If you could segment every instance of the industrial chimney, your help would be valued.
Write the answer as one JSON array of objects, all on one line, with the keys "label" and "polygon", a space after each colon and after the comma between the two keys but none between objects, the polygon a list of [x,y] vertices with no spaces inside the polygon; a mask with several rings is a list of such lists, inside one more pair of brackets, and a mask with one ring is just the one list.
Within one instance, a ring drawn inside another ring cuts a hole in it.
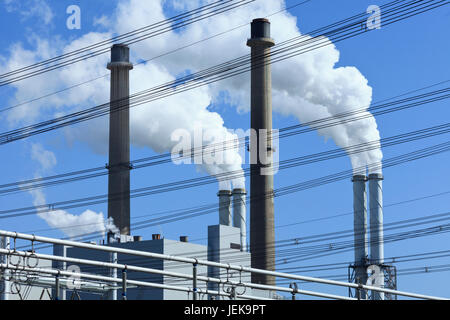
[{"label": "industrial chimney", "polygon": [[[355,279],[362,284],[366,284],[367,280],[366,260],[368,256],[367,226],[367,206],[366,185],[367,177],[364,175],[354,175],[352,179],[353,185],[353,197],[354,219],[354,249]],[[366,294],[362,292],[362,298],[365,300]]]},{"label": "industrial chimney", "polygon": [[[383,178],[382,174],[377,173],[369,174],[369,196],[370,218],[370,264],[381,266],[384,262],[384,246],[383,223],[383,209],[382,186],[382,182]],[[373,300],[384,300],[384,293],[372,291]],[[380,274],[378,279],[376,279],[377,285],[384,286],[384,276]]]},{"label": "industrial chimney", "polygon": [[[251,160],[250,169],[251,173],[250,180],[250,235],[251,267],[271,271],[275,271],[274,226],[273,181],[273,174],[263,172],[272,167],[272,141],[271,137],[272,125],[271,75],[270,60],[270,49],[275,43],[270,37],[270,22],[266,19],[254,19],[251,24],[251,38],[246,42],[251,49],[251,128],[253,132],[250,139]],[[276,277],[253,273],[251,282],[261,284],[274,285]],[[266,150],[259,150],[262,144]],[[261,159],[262,154],[266,154],[265,159]]]},{"label": "industrial chimney", "polygon": [[239,188],[235,188],[232,193],[233,195],[233,226],[240,229],[240,245],[241,251],[247,251],[246,244],[247,239],[246,232],[246,193],[245,189]]},{"label": "industrial chimney", "polygon": [[129,61],[129,49],[126,45],[120,44],[115,44],[111,49],[111,62],[106,66],[111,71],[110,92],[110,125],[109,132],[108,197],[108,217],[112,218],[115,225],[119,230],[122,235],[130,235],[130,145],[129,122],[129,71],[134,67]]},{"label": "industrial chimney", "polygon": [[220,190],[217,195],[218,195],[219,199],[219,223],[220,225],[224,225],[231,226],[231,191],[229,190]]}]

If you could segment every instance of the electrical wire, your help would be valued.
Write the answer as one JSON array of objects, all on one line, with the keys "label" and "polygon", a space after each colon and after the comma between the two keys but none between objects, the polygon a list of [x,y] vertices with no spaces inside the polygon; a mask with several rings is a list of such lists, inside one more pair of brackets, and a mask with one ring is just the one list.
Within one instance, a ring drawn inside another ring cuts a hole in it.
[{"label": "electrical wire", "polygon": [[[135,68],[146,63],[180,51],[215,38],[244,27],[249,26],[249,23],[245,23],[226,30],[208,37],[185,45],[171,50],[160,54],[151,58],[143,59],[139,59],[139,62],[133,63],[133,67]],[[21,102],[12,106],[7,107],[0,109],[0,113],[43,99],[81,86],[103,78],[110,76],[110,73],[103,74],[104,75],[84,81],[45,95],[33,98],[33,99]],[[265,17],[267,18],[294,8],[312,1],[313,0],[306,0],[284,8],[284,9],[278,11],[270,14]]]},{"label": "electrical wire", "polygon": [[[269,63],[276,63],[330,44],[367,32],[367,30],[359,30],[360,25],[364,20],[359,20],[356,22],[314,38],[292,44],[285,48],[281,47],[293,39],[286,41],[269,54],[256,57],[245,58],[242,62],[239,58],[211,68],[195,73],[156,87],[139,92],[128,97],[111,102],[114,106],[113,112],[118,112],[123,109],[140,105],[212,83],[242,74]],[[88,109],[22,128],[3,133],[0,137],[1,144],[8,143],[31,136],[100,117],[110,113],[110,102]],[[430,1],[414,1],[407,4],[411,6],[401,10],[402,14],[398,14],[395,10],[399,11],[398,7],[387,11],[383,11],[386,16],[383,21],[385,26],[448,4],[448,2],[443,0],[431,3]],[[269,56],[277,56],[268,62],[264,59]],[[312,47],[308,47],[309,43],[320,42]],[[323,41],[325,35],[329,37],[324,43]],[[335,38],[330,36],[334,34],[339,36]]]},{"label": "electrical wire", "polygon": [[0,75],[0,79],[7,79],[5,80],[0,80],[0,87],[14,83],[23,80],[85,60],[94,57],[110,52],[110,45],[118,42],[129,45],[181,28],[185,27],[191,24],[243,6],[251,3],[257,0],[224,0],[214,2],[193,10],[153,24],[122,35],[117,36],[77,50],[18,69]]},{"label": "electrical wire", "polygon": [[[280,161],[274,165],[278,170],[282,170],[315,163],[368,151],[369,150],[378,149],[381,143],[382,147],[387,147],[432,137],[438,135],[450,133],[450,123],[446,124],[440,125],[403,134],[374,141],[353,146],[349,146],[346,150],[339,148],[328,151],[300,157]],[[21,208],[11,209],[0,211],[0,219],[16,217],[60,210],[70,209],[76,207],[102,203],[119,199],[128,196],[121,193],[109,195],[107,194],[57,202],[53,203]],[[135,189],[130,191],[130,197],[134,198],[181,190],[182,189],[191,188],[213,183],[218,179],[230,179],[245,176],[249,176],[254,168],[250,167],[243,170],[243,172],[237,171],[233,171],[218,175],[214,177],[210,176],[206,176],[162,184],[154,186]],[[172,218],[175,215],[170,215],[165,218]],[[179,214],[175,214],[177,218]]]},{"label": "electrical wire", "polygon": [[[373,114],[369,114],[366,109],[362,108],[342,113],[332,117],[328,117],[300,124],[279,129],[277,133],[272,133],[272,138],[284,138],[313,131],[359,120],[372,116],[380,116],[388,113],[400,111],[447,99],[450,97],[450,88],[446,88],[391,102],[374,106],[369,109]],[[37,188],[71,182],[103,176],[108,174],[107,170],[107,166],[102,166],[45,177],[37,178],[0,185],[0,195],[15,192],[21,192]],[[219,149],[223,151],[240,147],[241,143],[246,141],[246,137],[212,144],[198,148],[194,148],[187,154],[180,155],[176,160],[189,159]],[[166,153],[160,155],[138,159],[132,161],[127,165],[134,169],[142,168],[171,162],[175,159],[173,153]],[[373,141],[375,149],[378,142]],[[347,149],[347,152],[352,151]]]},{"label": "electrical wire", "polygon": [[[450,232],[450,224],[446,224],[423,228],[392,234],[387,233],[385,242],[395,242],[403,240],[448,232]],[[411,227],[443,221],[444,219],[438,220],[434,218],[446,216],[445,220],[449,220],[450,212],[437,214],[411,219],[402,220],[387,224],[385,231],[389,231],[397,229],[411,228]],[[242,253],[238,252],[235,250],[225,249],[227,250],[217,250],[220,254],[221,260],[226,262],[235,264],[244,261],[249,258],[242,257]],[[293,250],[300,251],[296,249],[291,250],[281,249],[284,245],[281,243],[292,242],[298,238],[288,239],[274,242],[278,245],[274,246],[278,249],[277,256],[279,259],[289,257],[291,256]],[[191,252],[183,252],[183,255],[195,258],[202,259],[207,257],[206,251],[193,251]],[[137,258],[133,259],[128,259],[127,264],[141,262],[141,266],[156,267],[156,262],[154,261],[142,263],[142,259]],[[348,230],[331,233],[313,235],[307,238],[317,238],[316,242],[321,242],[324,235],[328,235],[333,234],[337,235],[348,232],[346,231]],[[186,264],[175,263],[167,263],[164,269],[179,268]],[[342,245],[349,246],[347,241],[340,242],[334,242],[337,246]],[[296,242],[288,245],[291,246],[297,246]],[[306,247],[301,251],[307,251],[310,247]],[[337,236],[331,239],[339,239],[341,236]],[[375,241],[367,241],[367,244],[373,243]],[[99,268],[93,267],[91,270],[96,270]],[[213,252],[208,252],[208,254],[214,254],[214,250]],[[352,247],[356,247],[355,246],[352,242]],[[353,236],[353,234],[349,234],[348,236]],[[316,246],[313,247],[315,250]]]},{"label": "electrical wire", "polygon": [[[401,164],[421,159],[439,154],[450,150],[450,142],[439,144],[434,146],[422,149],[385,160],[385,164],[384,167],[387,168]],[[289,191],[282,194],[276,192],[269,195],[266,197],[272,197],[286,195],[290,193],[297,192],[322,185],[350,178],[352,175],[352,170],[349,170],[326,176],[318,179],[310,180],[305,182],[280,189],[290,189]],[[82,235],[78,238],[85,239],[94,239],[99,237],[97,232]],[[142,229],[152,225],[142,225],[137,228],[133,228],[133,230]],[[369,165],[369,169],[379,168],[379,164]],[[322,184],[316,183],[316,180],[321,180]],[[253,201],[259,201],[262,199],[253,199]]]}]

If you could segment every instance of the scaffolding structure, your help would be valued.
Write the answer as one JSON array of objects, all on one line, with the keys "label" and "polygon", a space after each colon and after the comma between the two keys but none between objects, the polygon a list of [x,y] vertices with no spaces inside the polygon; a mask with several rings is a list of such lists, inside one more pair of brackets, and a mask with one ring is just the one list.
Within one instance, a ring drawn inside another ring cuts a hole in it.
[{"label": "scaffolding structure", "polygon": [[[382,287],[388,289],[393,290],[397,290],[397,271],[395,266],[391,265],[383,264],[375,265],[381,274],[375,276],[380,276],[384,281]],[[356,267],[353,263],[348,268],[348,281],[352,283],[358,284],[359,282],[357,278]],[[349,288],[349,297],[354,298],[361,299],[364,294],[359,288]],[[392,293],[384,293],[384,300],[397,300],[397,295]],[[376,296],[374,295],[372,291],[365,291],[366,299],[371,300],[377,300]],[[371,265],[367,263],[364,266],[365,270],[370,270]]]}]

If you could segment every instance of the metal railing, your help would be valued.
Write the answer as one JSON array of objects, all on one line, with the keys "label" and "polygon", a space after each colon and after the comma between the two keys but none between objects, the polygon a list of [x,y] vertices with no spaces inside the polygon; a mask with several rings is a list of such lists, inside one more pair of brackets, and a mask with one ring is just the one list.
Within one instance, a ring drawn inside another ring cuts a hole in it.
[{"label": "metal railing", "polygon": [[[14,239],[20,239],[32,241],[32,246],[36,242],[40,242],[68,246],[112,253],[123,254],[190,264],[193,270],[192,274],[188,274],[131,265],[51,255],[41,254],[34,252],[19,251],[15,249],[0,249],[0,254],[8,257],[6,263],[0,264],[0,268],[7,270],[12,270],[28,272],[36,272],[58,276],[75,276],[88,279],[122,284],[125,293],[126,291],[126,284],[186,292],[192,295],[193,299],[198,299],[199,293],[231,298],[250,299],[267,299],[262,297],[241,294],[236,296],[236,291],[224,292],[198,288],[198,282],[225,284],[233,288],[239,287],[290,293],[294,298],[296,294],[320,297],[329,299],[352,300],[356,299],[348,297],[299,289],[295,286],[285,287],[259,284],[202,276],[197,274],[197,266],[213,267],[245,273],[259,273],[292,280],[305,281],[336,286],[351,288],[358,290],[370,290],[419,299],[447,300],[443,298],[365,285],[311,277],[265,270],[192,258],[107,246],[44,237],[0,230],[0,236],[7,237]],[[75,273],[62,270],[42,269],[30,264],[31,259],[40,259],[72,263],[108,268],[116,270],[122,270],[122,277],[111,277],[81,273]],[[193,288],[126,279],[126,270],[160,275],[188,280],[192,280],[192,287]],[[22,258],[24,262],[23,267],[16,261],[10,261],[13,256]]]}]

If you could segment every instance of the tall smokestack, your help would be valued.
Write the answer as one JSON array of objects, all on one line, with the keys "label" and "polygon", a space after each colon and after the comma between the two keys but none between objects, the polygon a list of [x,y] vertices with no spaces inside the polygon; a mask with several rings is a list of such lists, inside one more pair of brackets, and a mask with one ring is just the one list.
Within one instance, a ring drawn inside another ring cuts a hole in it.
[{"label": "tall smokestack", "polygon": [[110,92],[110,102],[109,155],[108,196],[108,217],[111,217],[122,235],[130,235],[130,145],[129,120],[129,71],[134,67],[129,61],[129,49],[126,45],[120,44],[115,44],[111,49],[111,61],[106,67],[111,71]]},{"label": "tall smokestack", "polygon": [[[274,45],[274,41],[270,37],[270,22],[266,19],[254,19],[251,24],[251,38],[246,42],[251,49],[252,70],[251,75],[251,126],[253,133],[250,139],[251,155],[250,199],[250,235],[251,267],[256,268],[275,271],[274,226],[273,183],[273,175],[269,173],[261,174],[265,170],[272,167],[272,143],[271,139],[272,119],[271,80],[270,55],[270,48]],[[270,285],[275,285],[275,278],[271,276],[253,273],[251,282]],[[261,142],[265,150],[260,150]],[[262,154],[266,154],[265,159],[261,159]]]},{"label": "tall smokestack", "polygon": [[[357,281],[362,284],[366,284],[367,280],[366,261],[368,254],[367,227],[367,206],[366,185],[367,177],[364,175],[354,175],[352,180],[353,184],[353,197],[354,219],[354,247],[355,269],[355,276]],[[366,296],[364,292],[362,296],[364,300]]]},{"label": "tall smokestack", "polygon": [[219,223],[220,225],[224,225],[231,226],[231,191],[229,190],[220,190],[217,195],[218,195],[219,199]]},{"label": "tall smokestack", "polygon": [[246,232],[246,193],[245,189],[235,188],[232,193],[233,195],[233,226],[240,229],[240,243],[241,251],[247,251],[246,244],[247,239]]},{"label": "tall smokestack", "polygon": [[[370,217],[370,263],[374,265],[380,265],[384,263],[384,246],[383,223],[383,208],[382,185],[383,175],[378,173],[369,174],[369,195]],[[384,300],[384,293],[372,291],[373,300]],[[384,286],[384,276],[380,276],[377,280],[379,285]]]}]

